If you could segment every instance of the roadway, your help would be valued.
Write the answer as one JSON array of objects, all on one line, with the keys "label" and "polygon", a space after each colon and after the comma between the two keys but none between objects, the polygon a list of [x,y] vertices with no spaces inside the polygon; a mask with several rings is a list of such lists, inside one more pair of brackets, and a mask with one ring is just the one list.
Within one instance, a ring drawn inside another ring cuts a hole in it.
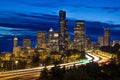
[{"label": "roadway", "polygon": [[[42,71],[44,67],[35,67],[37,68],[32,68],[26,69],[16,70],[4,72],[0,72],[0,80],[12,80],[14,78],[19,78],[27,76],[25,77],[29,76],[30,79],[31,75],[34,77],[36,76],[37,78],[40,74],[40,71]],[[77,62],[73,62],[61,64],[58,66],[63,67],[64,66],[68,68],[74,66],[74,64],[77,65],[83,65],[87,63],[89,63],[89,62],[81,63],[79,62],[81,61],[75,61]],[[87,59],[91,62],[92,61],[96,62],[99,61],[99,57],[92,55],[94,54],[87,53],[86,56]],[[47,66],[47,69],[50,69],[55,66],[53,65],[49,65],[51,66]],[[29,79],[21,79],[24,80],[31,80]]]}]

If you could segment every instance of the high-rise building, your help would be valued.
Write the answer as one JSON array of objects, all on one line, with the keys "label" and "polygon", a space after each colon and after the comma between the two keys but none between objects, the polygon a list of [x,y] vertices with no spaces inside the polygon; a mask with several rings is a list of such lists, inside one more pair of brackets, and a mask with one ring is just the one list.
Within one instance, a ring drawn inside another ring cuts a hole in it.
[{"label": "high-rise building", "polygon": [[37,43],[36,48],[45,48],[46,42],[46,32],[44,31],[38,31],[37,36]]},{"label": "high-rise building", "polygon": [[85,40],[85,48],[86,50],[90,50],[91,48],[91,38],[90,37],[86,37]]},{"label": "high-rise building", "polygon": [[48,47],[49,47],[51,51],[59,51],[59,33],[57,31],[53,31],[52,27],[49,31],[48,40]]},{"label": "high-rise building", "polygon": [[15,35],[14,42],[14,47],[17,47],[18,45],[18,39]]},{"label": "high-rise building", "polygon": [[66,12],[62,10],[60,10],[59,13],[60,20],[66,20]]},{"label": "high-rise building", "polygon": [[70,35],[68,35],[68,49],[72,49],[72,44]]},{"label": "high-rise building", "polygon": [[104,46],[106,46],[110,45],[110,30],[111,29],[107,28],[105,29],[104,30]]},{"label": "high-rise building", "polygon": [[60,16],[59,23],[59,29],[60,27],[59,36],[59,48],[60,52],[67,50],[68,44],[67,39],[68,41],[68,29],[66,17],[66,12],[62,10],[60,10],[59,13],[59,18]]},{"label": "high-rise building", "polygon": [[84,50],[85,46],[85,21],[81,20],[77,20],[79,21],[76,21],[76,26],[74,28],[74,48],[80,51]]},{"label": "high-rise building", "polygon": [[47,40],[48,44],[48,48],[49,46],[50,50],[53,44],[53,32],[54,32],[52,28],[50,28],[48,35],[48,42]]},{"label": "high-rise building", "polygon": [[15,57],[19,57],[22,50],[23,49],[19,46],[13,48],[13,53]]},{"label": "high-rise building", "polygon": [[104,38],[102,37],[98,37],[98,42],[100,46],[103,46],[104,42]]},{"label": "high-rise building", "polygon": [[18,46],[18,39],[15,35],[14,41],[13,44],[14,42],[13,47],[13,53],[15,57],[19,57],[20,56],[21,48],[22,47]]},{"label": "high-rise building", "polygon": [[26,38],[24,39],[23,40],[23,47],[29,49],[31,48],[31,39],[27,38]]}]

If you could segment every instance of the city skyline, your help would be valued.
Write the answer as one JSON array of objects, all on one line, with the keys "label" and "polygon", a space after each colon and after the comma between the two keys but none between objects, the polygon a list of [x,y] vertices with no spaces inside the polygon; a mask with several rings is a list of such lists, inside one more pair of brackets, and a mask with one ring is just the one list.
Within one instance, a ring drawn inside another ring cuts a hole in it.
[{"label": "city skyline", "polygon": [[[112,3],[110,3],[112,0],[111,1],[107,0],[99,2],[99,0],[97,1],[91,1],[89,5],[88,6],[89,1],[87,0],[86,0],[88,3],[77,1],[74,4],[72,1],[68,2],[63,0],[64,1],[53,1],[55,2],[44,0],[46,1],[39,1],[37,0],[33,2],[32,0],[26,1],[22,0],[18,2],[17,1],[13,1],[5,0],[3,1],[1,1],[0,14],[0,46],[0,52],[7,48],[9,48],[13,42],[13,39],[14,35],[17,35],[20,40],[21,44],[22,43],[22,39],[27,37],[32,39],[32,44],[34,47],[36,43],[37,42],[33,43],[35,41],[36,37],[36,33],[40,30],[48,32],[48,30],[52,27],[53,29],[58,31],[59,27],[59,22],[58,24],[59,19],[58,15],[58,11],[62,9],[66,11],[66,14],[68,22],[68,29],[69,33],[72,37],[72,41],[73,39],[73,29],[75,25],[75,21],[78,20],[85,20],[86,22],[85,26],[86,28],[86,36],[90,36],[91,37],[93,42],[95,42],[97,41],[97,37],[103,35],[103,27],[108,28],[110,28],[111,32],[112,39],[110,40],[120,40],[119,33],[120,35],[120,28],[119,30],[120,24],[120,18],[118,13],[120,12],[119,5],[119,1],[117,0]],[[57,3],[55,4],[49,4],[48,6],[48,3]],[[93,3],[96,3],[96,5],[94,5],[93,7]],[[103,4],[105,1],[106,5]],[[97,5],[98,3],[100,4],[98,5]],[[95,31],[98,30],[98,32]]]},{"label": "city skyline", "polygon": [[120,0],[0,0],[0,80],[14,80],[18,79],[23,80],[78,80],[119,80],[120,70],[120,13]]}]

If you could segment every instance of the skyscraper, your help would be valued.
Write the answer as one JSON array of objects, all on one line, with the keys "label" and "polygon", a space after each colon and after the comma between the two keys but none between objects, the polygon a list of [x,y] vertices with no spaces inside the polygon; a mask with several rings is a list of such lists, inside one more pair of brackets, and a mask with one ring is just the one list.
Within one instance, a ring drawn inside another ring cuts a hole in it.
[{"label": "skyscraper", "polygon": [[57,31],[53,31],[52,27],[49,31],[48,40],[48,45],[51,51],[59,51],[59,33]]},{"label": "skyscraper", "polygon": [[38,48],[42,48],[43,45],[43,48],[45,44],[46,46],[46,32],[44,31],[38,31],[37,36],[37,43],[36,47]]},{"label": "skyscraper", "polygon": [[13,55],[14,53],[15,57],[19,57],[21,51],[21,47],[19,46],[18,45],[18,39],[15,35],[14,39],[13,50]]},{"label": "skyscraper", "polygon": [[66,12],[62,10],[60,10],[59,13],[59,18],[60,16],[59,23],[59,29],[60,27],[59,36],[59,49],[60,51],[64,51],[67,50],[68,42],[67,43],[68,37],[68,29],[66,17]]},{"label": "skyscraper", "polygon": [[17,47],[18,45],[18,39],[15,35],[14,42],[14,47]]},{"label": "skyscraper", "polygon": [[103,46],[104,42],[104,38],[102,37],[98,37],[98,42],[100,46]]},{"label": "skyscraper", "polygon": [[110,30],[111,29],[107,28],[105,29],[104,30],[104,46],[106,46],[110,45]]},{"label": "skyscraper", "polygon": [[70,35],[68,33],[68,49],[72,49],[72,44]]},{"label": "skyscraper", "polygon": [[86,37],[85,40],[85,48],[86,50],[90,50],[91,48],[91,38],[90,37]]},{"label": "skyscraper", "polygon": [[76,26],[74,28],[74,48],[80,51],[84,50],[85,46],[85,21],[81,20],[77,20],[79,21],[76,21]]},{"label": "skyscraper", "polygon": [[29,49],[31,48],[31,39],[27,38],[26,38],[24,39],[23,40],[23,47]]},{"label": "skyscraper", "polygon": [[50,28],[48,35],[48,42],[47,40],[48,44],[48,48],[49,46],[50,50],[53,44],[53,32],[54,32],[52,28]]}]

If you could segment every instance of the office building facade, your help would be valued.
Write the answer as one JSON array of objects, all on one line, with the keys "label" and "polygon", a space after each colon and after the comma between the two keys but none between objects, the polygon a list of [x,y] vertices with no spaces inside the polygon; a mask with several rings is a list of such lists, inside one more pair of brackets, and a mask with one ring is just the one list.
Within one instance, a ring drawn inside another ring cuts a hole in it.
[{"label": "office building facade", "polygon": [[31,47],[31,39],[27,38],[23,39],[23,48],[25,48],[30,49]]},{"label": "office building facade", "polygon": [[111,29],[107,28],[105,29],[104,30],[104,46],[109,46],[110,44],[110,30]]},{"label": "office building facade", "polygon": [[62,10],[60,10],[59,13],[59,51],[63,51],[67,50],[68,46],[68,27],[66,17],[66,12]]},{"label": "office building facade", "polygon": [[18,45],[18,39],[15,35],[13,45],[15,47],[19,46]]},{"label": "office building facade", "polygon": [[90,37],[86,37],[85,40],[85,50],[90,50],[91,48],[91,38]]},{"label": "office building facade", "polygon": [[101,46],[103,46],[104,42],[104,37],[98,37],[98,44]]},{"label": "office building facade", "polygon": [[37,36],[37,43],[36,48],[45,48],[46,46],[46,32],[44,31],[38,31]]},{"label": "office building facade", "polygon": [[49,31],[48,38],[48,47],[49,47],[51,51],[59,51],[59,33],[57,31],[53,31],[52,27]]},{"label": "office building facade", "polygon": [[76,49],[80,51],[84,50],[85,46],[85,21],[81,20],[77,20],[79,21],[76,21],[76,26],[74,28],[74,49]]}]

